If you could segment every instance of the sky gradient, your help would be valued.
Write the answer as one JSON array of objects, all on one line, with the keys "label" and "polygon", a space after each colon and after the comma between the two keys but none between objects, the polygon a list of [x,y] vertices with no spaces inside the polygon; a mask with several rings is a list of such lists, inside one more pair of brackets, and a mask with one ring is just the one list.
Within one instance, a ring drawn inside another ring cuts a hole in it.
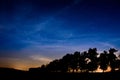
[{"label": "sky gradient", "polygon": [[99,52],[100,51],[107,50],[110,48],[115,48],[119,50],[120,46],[120,5],[119,1],[115,0],[0,0],[0,67],[10,67],[18,69],[27,69],[30,67],[37,67],[41,65],[41,64],[45,64],[54,59],[59,58],[60,58],[67,53],[72,53],[76,51],[82,51],[87,50],[91,47],[92,48],[97,47]]}]

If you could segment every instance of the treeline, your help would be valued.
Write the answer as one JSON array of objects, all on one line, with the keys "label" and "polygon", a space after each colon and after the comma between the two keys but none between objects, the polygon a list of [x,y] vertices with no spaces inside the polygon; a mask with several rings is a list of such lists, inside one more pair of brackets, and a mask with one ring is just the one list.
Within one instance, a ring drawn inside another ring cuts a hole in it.
[{"label": "treeline", "polygon": [[109,66],[111,68],[111,72],[115,71],[116,69],[119,70],[120,70],[120,60],[119,58],[120,56],[118,56],[114,53],[116,52],[119,51],[113,48],[111,48],[107,51],[103,51],[102,53],[98,53],[97,50],[97,48],[90,48],[88,51],[80,52],[77,51],[72,54],[67,54],[60,59],[56,59],[49,63],[50,64],[44,65],[43,65],[39,68],[30,68],[29,71],[33,71],[37,70],[35,71],[46,72],[79,72],[77,71],[84,72],[88,72],[92,71],[90,72],[96,71],[99,67],[102,71],[103,69],[103,72],[107,70]]}]

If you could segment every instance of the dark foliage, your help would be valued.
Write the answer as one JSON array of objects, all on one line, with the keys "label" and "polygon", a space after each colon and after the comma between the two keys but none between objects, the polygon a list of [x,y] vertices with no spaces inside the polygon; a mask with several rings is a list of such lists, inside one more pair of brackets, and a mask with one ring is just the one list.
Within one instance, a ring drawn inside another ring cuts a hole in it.
[{"label": "dark foliage", "polygon": [[[103,70],[104,73],[107,70],[108,66],[111,68],[111,71],[115,71],[117,68],[119,71],[120,67],[120,62],[119,57],[118,57],[113,53],[117,52],[117,50],[113,48],[110,48],[108,52],[106,51],[102,51],[104,52],[99,54],[97,51],[97,48],[91,48],[87,51],[81,52],[81,53],[77,51],[75,52],[73,53],[75,54],[67,54],[60,59],[53,60],[53,61],[46,65],[43,65],[39,68],[38,68],[40,72],[91,72],[95,71],[99,68]],[[31,69],[30,70],[31,72]]]},{"label": "dark foliage", "polygon": [[[120,59],[119,61],[120,56],[116,56],[114,53],[118,50],[112,48],[107,52],[108,51],[104,51],[99,55],[96,48],[91,49],[91,47],[88,51],[80,52],[77,51],[72,54],[67,54],[60,59],[56,59],[52,61],[49,64],[45,65],[40,66],[42,67],[36,68],[30,68],[29,71],[23,71],[7,68],[0,68],[0,78],[3,80],[49,80],[47,79],[54,80],[108,80],[112,79],[116,80],[120,80],[120,63]],[[99,73],[88,73],[95,71],[98,67],[103,70],[103,72],[107,70],[108,66],[112,67],[111,68],[111,72]],[[76,73],[79,72],[81,73]],[[117,69],[119,70],[116,70]]]}]

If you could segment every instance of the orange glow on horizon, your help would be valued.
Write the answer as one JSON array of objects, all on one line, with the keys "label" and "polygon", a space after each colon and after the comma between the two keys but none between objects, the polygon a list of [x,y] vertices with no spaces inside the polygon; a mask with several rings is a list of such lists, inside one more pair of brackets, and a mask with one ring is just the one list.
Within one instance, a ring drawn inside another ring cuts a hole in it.
[{"label": "orange glow on horizon", "polygon": [[[38,58],[34,57],[35,60],[30,60],[32,59],[28,60],[30,59],[25,59],[11,58],[0,58],[0,67],[4,67],[13,68],[15,69],[28,71],[30,67],[31,68],[36,68],[40,67],[43,63],[45,64],[49,63],[48,59],[44,58],[44,60],[42,57],[42,61],[43,61],[45,62],[40,62],[41,58],[38,57],[36,57]],[[102,70],[98,67],[99,68],[95,71],[93,72],[102,72],[104,71]],[[106,70],[103,72],[108,72],[112,70],[110,69],[112,68],[108,67],[107,70]],[[77,71],[80,72],[80,71],[81,70]],[[32,58],[33,58],[33,57],[32,56]],[[40,60],[39,61],[39,59],[40,59]],[[71,70],[72,70],[72,69],[71,68]]]},{"label": "orange glow on horizon", "polygon": [[[110,72],[111,70],[110,66],[108,66],[107,70],[104,71],[105,72]],[[102,71],[98,66],[98,69],[94,72],[103,72],[103,69]]]}]

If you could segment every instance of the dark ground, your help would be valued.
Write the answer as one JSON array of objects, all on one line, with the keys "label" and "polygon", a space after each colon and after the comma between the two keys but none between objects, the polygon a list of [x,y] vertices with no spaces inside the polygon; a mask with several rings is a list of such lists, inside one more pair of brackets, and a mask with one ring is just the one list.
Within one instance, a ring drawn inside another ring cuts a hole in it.
[{"label": "dark ground", "polygon": [[5,68],[0,68],[0,80],[120,80],[120,73],[119,71],[115,72],[101,73],[60,73],[56,72],[48,73],[32,72],[24,71],[17,70]]}]

